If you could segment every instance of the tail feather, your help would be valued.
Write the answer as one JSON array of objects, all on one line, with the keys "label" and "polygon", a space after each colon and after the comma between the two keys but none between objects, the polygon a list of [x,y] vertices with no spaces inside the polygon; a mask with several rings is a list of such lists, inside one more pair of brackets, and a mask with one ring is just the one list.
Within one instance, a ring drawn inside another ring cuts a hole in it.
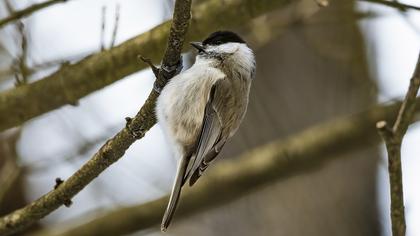
[{"label": "tail feather", "polygon": [[179,201],[180,193],[181,193],[181,189],[184,183],[184,178],[188,163],[187,158],[183,157],[179,163],[178,169],[176,175],[176,179],[174,184],[172,190],[168,204],[165,212],[163,218],[161,225],[161,231],[164,232],[166,231],[172,219]]}]

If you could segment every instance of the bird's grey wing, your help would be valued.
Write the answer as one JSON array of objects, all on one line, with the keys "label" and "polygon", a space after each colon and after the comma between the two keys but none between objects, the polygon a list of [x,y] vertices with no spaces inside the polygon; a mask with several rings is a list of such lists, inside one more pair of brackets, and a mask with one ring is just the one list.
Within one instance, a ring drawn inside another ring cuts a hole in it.
[{"label": "bird's grey wing", "polygon": [[226,140],[221,138],[222,134],[222,124],[221,122],[215,106],[214,99],[216,93],[219,86],[221,86],[222,80],[220,80],[212,86],[207,103],[205,109],[202,126],[198,142],[197,143],[195,151],[192,156],[186,173],[184,181],[190,178],[190,186],[194,184],[201,175],[206,168],[209,162],[215,158],[218,154],[223,146]]}]

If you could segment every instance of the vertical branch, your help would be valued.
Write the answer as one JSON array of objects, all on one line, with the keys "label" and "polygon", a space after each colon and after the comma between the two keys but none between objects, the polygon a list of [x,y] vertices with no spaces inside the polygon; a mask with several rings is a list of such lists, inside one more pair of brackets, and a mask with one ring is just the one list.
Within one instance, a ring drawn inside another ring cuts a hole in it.
[{"label": "vertical branch", "polygon": [[16,148],[16,143],[20,136],[21,130],[17,129],[9,135],[5,135],[0,137],[0,152],[2,161],[4,161],[3,165],[0,170],[0,205],[5,204],[4,200],[5,200],[6,195],[10,194],[11,190],[15,190],[15,185],[18,179],[22,172],[22,168],[18,163],[18,154]]},{"label": "vertical branch", "polygon": [[391,219],[393,236],[404,236],[406,229],[404,206],[403,188],[402,181],[401,152],[401,146],[403,138],[413,117],[416,104],[416,97],[420,84],[420,56],[419,58],[413,76],[410,81],[409,89],[402,104],[395,122],[392,127],[387,124],[386,121],[380,121],[376,123],[377,128],[385,143],[388,154],[388,166],[390,186],[391,204]]},{"label": "vertical branch", "polygon": [[17,58],[18,63],[20,78],[16,81],[17,85],[26,84],[28,81],[29,71],[26,62],[27,62],[28,52],[28,46],[27,37],[24,24],[22,22],[18,22],[17,24],[17,28],[19,32],[20,36],[21,43],[20,48],[21,46],[21,53],[18,59]]},{"label": "vertical branch", "polygon": [[105,50],[105,37],[106,19],[106,6],[103,6],[101,10],[101,26],[100,43],[100,50],[103,51]]},{"label": "vertical branch", "polygon": [[[30,72],[26,64],[28,52],[28,46],[27,37],[25,31],[25,27],[22,21],[18,20],[15,24],[16,31],[17,31],[20,37],[20,48],[21,50],[20,55],[16,56],[17,57],[14,61],[13,70],[15,77],[15,86],[19,86],[27,83]],[[9,13],[9,14],[13,15],[15,11],[14,8],[9,0],[5,0],[5,5]]]},{"label": "vertical branch", "polygon": [[115,15],[114,26],[112,36],[110,47],[110,48],[114,47],[118,31],[119,23],[120,9],[120,5],[118,4],[117,3],[115,11]]}]

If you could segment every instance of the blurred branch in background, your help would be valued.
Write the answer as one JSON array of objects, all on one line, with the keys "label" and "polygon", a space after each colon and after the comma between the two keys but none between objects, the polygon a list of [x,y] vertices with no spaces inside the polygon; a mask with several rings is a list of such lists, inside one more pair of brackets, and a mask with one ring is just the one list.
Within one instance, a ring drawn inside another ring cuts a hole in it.
[{"label": "blurred branch in background", "polygon": [[21,51],[19,57],[16,59],[17,69],[15,72],[15,84],[16,86],[20,86],[26,84],[28,81],[28,77],[30,73],[29,71],[26,63],[28,55],[28,46],[27,37],[25,31],[25,27],[23,23],[19,21],[17,24],[17,28],[20,36],[20,49]]},{"label": "blurred branch in background", "polygon": [[120,4],[117,4],[116,7],[115,11],[114,24],[110,46],[110,48],[114,47],[115,45],[116,40],[118,31],[119,24],[120,12]]},{"label": "blurred branch in background", "polygon": [[[324,6],[329,4],[325,1],[317,1],[299,0],[288,6],[264,15],[252,20],[248,26],[247,31],[250,32],[247,37],[252,43],[254,50],[257,50],[281,35],[292,27],[295,26],[321,25],[326,23],[323,21],[311,22],[312,17],[322,9],[318,5]],[[354,18],[360,19],[368,17],[375,17],[376,15],[372,13],[359,12],[355,12]],[[330,20],[336,22],[338,20],[344,20],[335,18]],[[341,22],[345,24],[349,22]]]},{"label": "blurred branch in background", "polygon": [[2,135],[0,138],[0,145],[3,145],[0,149],[0,162],[2,162],[2,165],[0,165],[0,207],[4,202],[6,196],[12,188],[22,172],[22,168],[18,164],[18,156],[16,148],[16,142],[20,135],[20,129],[14,130],[6,135]]},{"label": "blurred branch in background", "polygon": [[[145,55],[155,61],[161,60],[166,43],[166,36],[169,31],[170,20],[149,31],[111,49],[91,55],[75,64],[62,66],[58,71],[43,79],[30,84],[2,92],[0,96],[0,131],[16,126],[32,118],[67,104],[75,104],[77,100],[89,94],[144,68],[146,65],[137,63],[137,55]],[[238,26],[260,15],[278,8],[288,6],[293,0],[280,1],[276,0],[255,0],[231,1],[207,0],[193,9],[194,15],[190,32],[186,35],[186,40],[193,41],[204,37],[210,32],[220,29]]]},{"label": "blurred branch in background", "polygon": [[[67,64],[73,62],[78,61],[84,58],[88,55],[92,54],[92,51],[86,51],[88,52],[83,52],[78,54],[66,56],[61,58],[51,60],[37,63],[32,63],[34,64],[26,66],[26,70],[28,77],[29,77],[36,73],[40,71],[45,70],[57,68],[67,63]],[[10,67],[0,69],[0,83],[6,81],[8,76],[12,75],[17,72],[16,71],[15,65],[11,65]],[[2,77],[6,77],[6,78],[2,78]]]},{"label": "blurred branch in background", "polygon": [[[28,40],[27,35],[25,31],[25,27],[22,21],[19,18],[15,24],[16,31],[19,33],[20,47],[20,52],[13,61],[13,63],[11,66],[11,71],[14,75],[15,79],[15,86],[19,86],[27,83],[30,72],[26,64],[28,55]],[[16,11],[9,0],[5,0],[4,3],[10,15],[13,15]]]},{"label": "blurred branch in background", "polygon": [[406,227],[404,209],[404,203],[402,179],[401,154],[401,146],[403,138],[407,130],[409,125],[413,119],[417,101],[416,98],[420,84],[420,54],[413,76],[410,81],[410,85],[408,91],[399,111],[396,121],[392,127],[388,126],[387,121],[380,121],[377,123],[377,127],[383,139],[384,139],[388,154],[388,165],[390,186],[391,204],[391,219],[393,236],[405,236]]},{"label": "blurred branch in background", "polygon": [[[116,4],[114,19],[114,25],[112,33],[112,37],[111,39],[109,48],[111,48],[115,46],[116,39],[118,31],[119,22],[120,10],[120,5],[118,4]],[[106,6],[103,6],[102,8],[101,33],[101,38],[100,51],[102,51],[106,50],[105,36],[106,26],[106,14],[107,10]]]},{"label": "blurred branch in background", "polygon": [[[53,190],[26,206],[0,218],[0,235],[9,235],[25,228],[36,222],[53,211],[64,204],[70,203],[72,198],[108,167],[122,157],[127,149],[138,139],[143,137],[148,130],[156,123],[156,119],[154,115],[154,109],[156,100],[158,93],[153,89],[147,100],[135,117],[131,119],[127,126],[104,144],[95,155],[67,180],[63,182],[57,183]],[[162,61],[162,66],[166,72],[160,69],[158,78],[155,80],[160,83],[159,85],[164,86],[167,81],[161,81],[169,78],[175,74],[170,71],[166,71],[166,68],[170,68],[175,65],[179,65],[181,60],[181,52],[191,17],[191,0],[176,0],[171,26],[167,42],[167,46]]]},{"label": "blurred branch in background", "polygon": [[269,13],[261,16],[254,19],[248,24],[247,29],[249,33],[247,36],[248,41],[250,41],[255,52],[256,51],[274,39],[278,37],[287,30],[294,25],[307,23],[308,18],[309,19],[321,9],[318,4],[321,4],[317,1],[309,0],[301,0],[293,3],[288,6]]},{"label": "blurred branch in background", "polygon": [[100,46],[100,51],[104,51],[105,49],[105,38],[106,20],[106,10],[107,10],[106,6],[102,6],[101,13],[101,23]]},{"label": "blurred branch in background", "polygon": [[7,159],[5,163],[2,167],[0,171],[0,187],[1,185],[0,192],[0,205],[1,205],[5,196],[10,190],[14,183],[17,179],[21,172],[21,168],[17,165],[16,160],[8,159]]},{"label": "blurred branch in background", "polygon": [[94,148],[105,142],[109,138],[110,134],[118,132],[120,126],[111,127],[105,128],[103,134],[97,136],[97,137],[89,139],[79,138],[82,139],[81,145],[73,149],[76,150],[71,153],[64,154],[60,152],[50,156],[45,157],[40,160],[36,161],[32,161],[28,163],[23,164],[22,167],[27,173],[41,172],[45,171],[52,167],[62,163],[75,161],[83,157],[92,151],[94,151]]},{"label": "blurred branch in background", "polygon": [[391,7],[401,10],[410,10],[408,9],[415,10],[420,10],[420,7],[415,6],[402,3],[398,2],[399,1],[381,0],[358,0],[361,1],[373,3],[375,3]]},{"label": "blurred branch in background", "polygon": [[[376,135],[375,122],[381,119],[390,120],[402,103],[398,102],[390,105],[378,106],[369,110],[355,115],[337,119],[308,129],[294,135],[289,138],[277,140],[249,151],[237,158],[221,161],[206,174],[206,178],[201,179],[194,188],[188,188],[183,194],[180,206],[175,219],[232,201],[255,189],[260,186],[295,175],[304,171],[315,170],[328,161],[346,155],[338,155],[344,152],[374,145],[380,142]],[[56,228],[40,231],[32,234],[38,236],[57,236],[94,235],[109,236],[126,234],[145,229],[159,224],[165,207],[167,203],[167,196],[160,199],[141,205],[119,209],[99,217],[85,224],[69,229],[64,229],[61,224]]]},{"label": "blurred branch in background", "polygon": [[22,10],[16,11],[11,14],[5,18],[1,19],[0,20],[0,28],[9,23],[27,16],[37,11],[48,7],[55,4],[65,2],[69,0],[50,0],[42,3],[34,4],[31,6]]}]

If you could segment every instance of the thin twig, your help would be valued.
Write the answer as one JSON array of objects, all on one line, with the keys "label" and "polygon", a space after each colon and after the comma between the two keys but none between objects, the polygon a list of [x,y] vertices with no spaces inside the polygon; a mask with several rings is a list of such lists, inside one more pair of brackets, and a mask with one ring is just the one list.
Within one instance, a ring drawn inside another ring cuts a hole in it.
[{"label": "thin twig", "polygon": [[50,0],[42,3],[35,4],[29,7],[19,11],[15,11],[14,13],[3,19],[0,19],[0,28],[9,23],[16,20],[20,19],[29,15],[35,12],[48,7],[55,4],[65,2],[68,0]]},{"label": "thin twig", "polygon": [[416,105],[416,98],[420,84],[420,56],[419,56],[413,76],[410,81],[409,89],[402,104],[395,122],[392,127],[388,125],[386,121],[378,121],[376,127],[384,140],[388,154],[388,166],[390,186],[391,204],[391,219],[393,236],[404,236],[406,229],[404,206],[401,159],[401,146],[403,138],[413,118]]},{"label": "thin twig", "polygon": [[103,51],[105,50],[105,37],[106,19],[106,6],[103,6],[101,10],[101,26],[100,43],[100,50]]},{"label": "thin twig", "polygon": [[393,131],[397,138],[401,140],[405,134],[408,128],[410,122],[413,117],[416,104],[416,97],[419,89],[420,83],[420,55],[419,57],[412,79],[411,77],[409,88],[404,101],[399,112],[395,123],[393,127]]},{"label": "thin twig", "polygon": [[[14,62],[12,66],[11,65],[11,70],[14,74],[15,78],[15,86],[19,86],[27,83],[30,72],[26,64],[28,51],[27,48],[28,48],[27,43],[27,37],[25,31],[25,27],[22,21],[21,22],[20,20],[15,23],[15,27],[20,37],[20,47],[21,51],[19,57],[13,60]],[[8,11],[10,15],[13,15],[15,12],[14,8],[12,4],[9,0],[5,0],[5,4]]]},{"label": "thin twig", "polygon": [[17,24],[17,28],[20,36],[21,52],[17,60],[18,66],[18,73],[16,79],[17,79],[15,85],[18,86],[25,84],[28,82],[28,77],[30,73],[27,66],[26,61],[27,63],[28,51],[27,38],[24,25],[20,20]]},{"label": "thin twig", "polygon": [[[128,125],[105,143],[94,156],[77,171],[65,181],[59,185],[53,190],[26,206],[0,218],[0,235],[9,235],[25,228],[47,215],[69,201],[95,178],[106,169],[122,157],[127,149],[138,139],[142,138],[145,134],[156,122],[156,118],[154,112],[155,105],[158,93],[153,89],[145,103],[137,114]],[[162,62],[162,68],[170,68],[171,66],[179,64],[181,52],[191,16],[191,0],[177,0],[175,6],[173,18],[169,34],[167,46]],[[166,73],[160,72],[164,76],[158,77],[164,85],[167,81],[162,81],[162,79],[169,79]]]},{"label": "thin twig", "polygon": [[386,6],[395,8],[399,10],[420,10],[420,7],[415,6],[402,3],[394,1],[382,0],[358,0],[361,1],[373,3],[384,5]]},{"label": "thin twig", "polygon": [[5,0],[4,3],[8,12],[8,14],[12,15],[15,11],[13,5],[12,7],[12,2],[11,4],[10,0]]},{"label": "thin twig", "polygon": [[152,71],[156,78],[158,77],[159,72],[159,68],[158,68],[153,64],[151,59],[150,58],[146,58],[141,55],[139,55],[138,58],[139,59],[143,62],[147,64],[152,70]]},{"label": "thin twig", "polygon": [[103,134],[99,135],[99,136],[92,139],[82,141],[82,145],[76,148],[78,150],[73,153],[63,155],[62,152],[59,152],[47,157],[42,158],[42,159],[37,161],[33,161],[23,164],[22,167],[26,172],[33,173],[45,171],[55,166],[63,163],[68,162],[74,161],[86,156],[90,152],[94,150],[92,149],[103,143],[108,139],[109,135],[118,131],[119,127],[115,128],[117,127],[104,128]]},{"label": "thin twig", "polygon": [[115,12],[115,16],[113,32],[111,41],[110,48],[114,47],[115,45],[116,40],[118,31],[119,24],[120,12],[120,6],[118,3],[116,6]]}]

